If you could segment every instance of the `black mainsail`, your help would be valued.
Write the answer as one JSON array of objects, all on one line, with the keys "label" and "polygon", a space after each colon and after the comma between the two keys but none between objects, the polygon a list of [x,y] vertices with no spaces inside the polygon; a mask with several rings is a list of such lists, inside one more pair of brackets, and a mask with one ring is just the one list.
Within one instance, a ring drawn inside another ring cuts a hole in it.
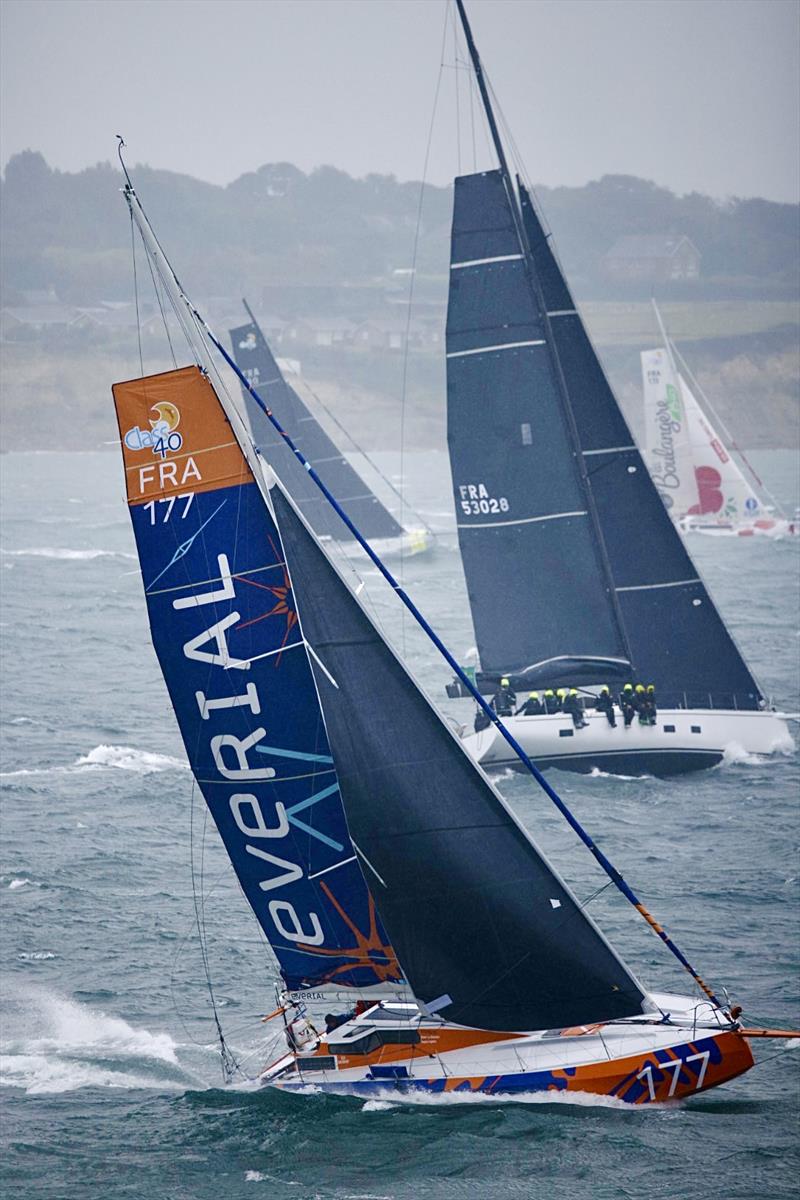
[{"label": "black mainsail", "polygon": [[336,769],[350,837],[415,999],[450,1022],[490,1030],[515,1031],[561,1027],[642,1013],[645,997],[639,985],[544,858],[404,668],[278,487],[272,489],[273,504]]},{"label": "black mainsail", "polygon": [[447,328],[448,438],[459,539],[483,672],[523,675],[533,683],[593,683],[634,676],[655,683],[662,703],[682,703],[688,707],[758,708],[761,691],[713,603],[658,494],[593,349],[562,272],[526,188],[509,173],[461,0],[458,4],[501,168],[456,179]]},{"label": "black mainsail", "polygon": [[[402,537],[404,530],[346,459],[294,389],[286,381],[257,322],[248,308],[251,321],[230,331],[234,357],[243,373],[268,403],[282,426],[325,480],[355,524],[369,539],[389,539]],[[291,494],[318,535],[349,541],[351,534],[328,503],[244,386],[243,393],[248,418],[256,445],[276,468]]]}]

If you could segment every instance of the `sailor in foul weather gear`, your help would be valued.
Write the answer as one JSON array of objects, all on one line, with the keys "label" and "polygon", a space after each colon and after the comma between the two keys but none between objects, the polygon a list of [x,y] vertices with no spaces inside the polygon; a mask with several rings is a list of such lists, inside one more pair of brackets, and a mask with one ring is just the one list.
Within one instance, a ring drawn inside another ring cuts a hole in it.
[{"label": "sailor in foul weather gear", "polygon": [[480,707],[476,707],[474,722],[474,731],[477,733],[490,726],[491,722],[490,718],[484,710]]},{"label": "sailor in foul weather gear", "polygon": [[575,729],[580,729],[586,727],[588,723],[584,719],[582,706],[576,689],[572,688],[568,693],[562,703],[562,710],[571,715]]},{"label": "sailor in foul weather gear", "polygon": [[614,704],[610,694],[609,688],[605,685],[601,690],[596,702],[595,706],[597,710],[605,713],[608,723],[612,728],[616,728],[616,719],[614,711]]},{"label": "sailor in foul weather gear", "polygon": [[551,688],[544,691],[544,709],[546,713],[551,714],[558,712],[558,702],[554,692]]},{"label": "sailor in foul weather gear", "polygon": [[564,705],[568,695],[568,689],[562,687],[556,690],[556,697],[557,707],[556,711],[564,711]]},{"label": "sailor in foul weather gear", "polygon": [[531,691],[526,701],[517,711],[517,715],[527,715],[525,716],[540,715],[545,711],[537,691]]},{"label": "sailor in foul weather gear", "polygon": [[626,683],[619,695],[619,704],[624,720],[624,725],[627,730],[630,726],[636,711],[635,702],[635,696],[632,684]]},{"label": "sailor in foul weather gear", "polygon": [[500,686],[493,696],[491,704],[498,716],[504,717],[513,715],[517,698],[515,692],[511,689],[508,677],[502,677],[500,681]]},{"label": "sailor in foul weather gear", "polygon": [[655,725],[657,716],[657,708],[655,696],[655,687],[652,683],[647,685],[646,696],[647,709],[649,724]]},{"label": "sailor in foul weather gear", "polygon": [[640,725],[649,725],[647,700],[645,688],[641,683],[637,683],[634,690],[634,697],[633,701],[635,710],[638,715],[638,721]]}]

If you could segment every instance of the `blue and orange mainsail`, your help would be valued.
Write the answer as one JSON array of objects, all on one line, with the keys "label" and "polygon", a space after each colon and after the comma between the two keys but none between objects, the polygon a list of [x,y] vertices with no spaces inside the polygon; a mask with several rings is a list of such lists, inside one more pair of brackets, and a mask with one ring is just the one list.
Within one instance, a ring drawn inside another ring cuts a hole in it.
[{"label": "blue and orange mainsail", "polygon": [[114,385],[113,389],[123,451],[129,508],[139,554],[153,640],[193,772],[219,830],[243,890],[277,956],[288,989],[391,987],[401,981],[400,971],[353,852],[315,688],[299,625],[279,535],[258,483],[206,374],[194,366]]}]

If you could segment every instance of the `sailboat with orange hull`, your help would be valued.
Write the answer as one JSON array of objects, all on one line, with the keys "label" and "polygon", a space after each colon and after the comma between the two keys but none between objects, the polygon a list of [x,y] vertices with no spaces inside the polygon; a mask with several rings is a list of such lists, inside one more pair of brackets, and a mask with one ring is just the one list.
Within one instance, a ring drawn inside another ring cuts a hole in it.
[{"label": "sailboat with orange hull", "polygon": [[[635,906],[694,981],[695,997],[649,990],[624,961],[393,651],[267,462],[257,451],[226,388],[214,351],[235,371],[235,362],[183,291],[128,180],[125,196],[153,268],[183,321],[195,361],[191,366],[114,385],[128,503],[139,556],[153,640],[193,772],[243,888],[278,962],[283,987],[272,1020],[284,1019],[286,1048],[260,1075],[261,1083],[290,1091],[315,1090],[355,1094],[464,1092],[490,1099],[510,1093],[581,1091],[639,1105],[687,1097],[737,1077],[754,1064],[740,1009],[718,999],[473,687],[474,697],[625,898]],[[468,677],[241,372],[237,375],[396,593],[467,687]],[[345,1004],[348,1010],[322,1021],[315,1012]]]}]

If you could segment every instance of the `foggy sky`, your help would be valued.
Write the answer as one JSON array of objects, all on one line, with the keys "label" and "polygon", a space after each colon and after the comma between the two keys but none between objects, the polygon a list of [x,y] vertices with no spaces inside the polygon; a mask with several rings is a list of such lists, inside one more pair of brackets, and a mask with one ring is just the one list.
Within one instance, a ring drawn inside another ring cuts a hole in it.
[{"label": "foggy sky", "polygon": [[[304,170],[329,163],[358,176],[375,171],[413,180],[421,177],[445,26],[444,0],[2,0],[1,163],[25,147],[41,151],[50,165],[71,172],[114,156],[117,131],[126,137],[131,165],[140,161],[222,184],[266,162],[291,161]],[[800,6],[795,0],[466,0],[478,47],[531,178],[535,183],[579,185],[609,172],[647,177],[675,191],[799,200]],[[473,169],[466,73],[453,70],[453,25],[449,26],[428,179],[443,184],[457,172],[456,79],[460,86],[462,170]]]}]

